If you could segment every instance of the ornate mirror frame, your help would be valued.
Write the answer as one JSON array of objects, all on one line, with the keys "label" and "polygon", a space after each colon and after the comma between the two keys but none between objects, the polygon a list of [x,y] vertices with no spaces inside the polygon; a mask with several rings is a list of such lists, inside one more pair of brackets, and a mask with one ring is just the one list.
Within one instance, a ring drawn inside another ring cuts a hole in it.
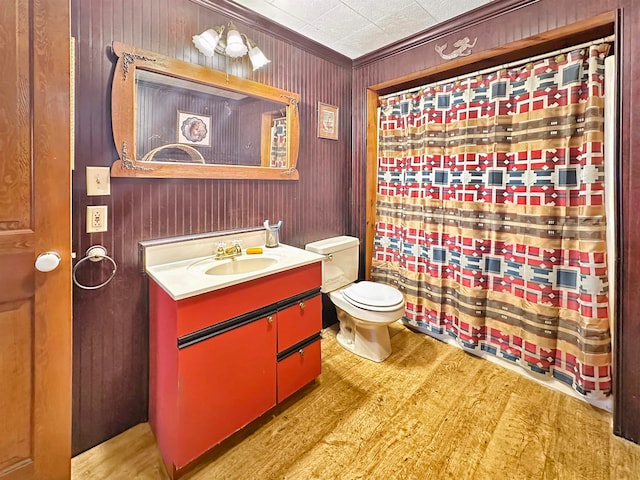
[{"label": "ornate mirror frame", "polygon": [[[140,49],[114,41],[112,45],[113,51],[118,57],[112,84],[112,128],[115,145],[120,158],[114,162],[111,168],[112,177],[180,178],[258,179],[279,180],[298,180],[299,174],[296,168],[299,144],[299,118],[298,109],[299,95],[285,90],[226,74],[226,73]],[[197,163],[155,162],[143,161],[136,157],[136,120],[137,104],[136,68],[188,81],[232,91],[282,104],[286,108],[287,160],[285,167],[229,165]]]}]

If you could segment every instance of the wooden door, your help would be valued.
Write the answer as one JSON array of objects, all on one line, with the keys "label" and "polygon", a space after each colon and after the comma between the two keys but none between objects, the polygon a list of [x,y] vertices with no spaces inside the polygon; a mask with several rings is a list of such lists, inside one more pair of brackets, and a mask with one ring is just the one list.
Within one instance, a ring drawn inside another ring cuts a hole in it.
[{"label": "wooden door", "polygon": [[[0,82],[0,480],[61,479],[70,477],[71,386],[70,163],[70,105],[69,0],[2,0],[0,4],[0,53],[3,60]],[[38,255],[47,251],[56,251],[62,260],[55,270],[46,273],[36,271],[34,264]]]}]

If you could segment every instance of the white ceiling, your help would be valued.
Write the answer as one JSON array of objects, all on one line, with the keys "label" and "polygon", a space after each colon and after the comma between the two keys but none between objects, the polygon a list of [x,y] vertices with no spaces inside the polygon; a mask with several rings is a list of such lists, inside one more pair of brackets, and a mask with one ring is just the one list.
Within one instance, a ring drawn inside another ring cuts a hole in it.
[{"label": "white ceiling", "polygon": [[235,2],[271,20],[353,59],[433,26],[437,24],[488,3],[493,0],[232,0]]}]

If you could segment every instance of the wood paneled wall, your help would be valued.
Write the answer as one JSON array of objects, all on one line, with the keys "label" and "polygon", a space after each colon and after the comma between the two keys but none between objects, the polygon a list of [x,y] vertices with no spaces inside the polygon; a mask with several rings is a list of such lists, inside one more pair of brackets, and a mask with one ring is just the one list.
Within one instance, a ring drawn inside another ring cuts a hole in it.
[{"label": "wood paneled wall", "polygon": [[[113,282],[98,290],[74,289],[73,452],[79,453],[147,418],[147,299],[146,280],[138,269],[138,241],[172,236],[261,225],[264,219],[284,220],[281,241],[297,246],[329,236],[348,233],[350,228],[351,116],[351,63],[345,57],[314,53],[305,42],[286,41],[279,35],[271,34],[265,21],[259,27],[233,19],[237,27],[255,41],[272,61],[267,67],[253,73],[248,63],[229,62],[229,73],[300,93],[300,128],[299,181],[257,181],[112,178],[111,196],[90,198],[86,194],[85,166],[110,166],[117,156],[111,131],[110,88],[115,62],[109,46],[113,40],[225,71],[225,59],[206,59],[192,46],[191,37],[211,26],[227,24],[231,17],[188,0],[72,0],[72,33],[76,38],[76,152],[73,179],[73,248],[81,259],[88,246],[102,244],[119,265]],[[316,134],[317,105],[319,101],[339,106],[341,115],[339,141],[319,139]],[[107,205],[109,210],[109,231],[103,234],[85,234],[85,210],[87,205]],[[105,272],[89,262],[81,266],[82,280],[100,284]]]},{"label": "wood paneled wall", "polygon": [[[352,233],[365,240],[366,226],[366,121],[367,87],[414,74],[444,63],[433,47],[447,42],[450,46],[462,37],[477,38],[473,53],[495,48],[608,12],[617,11],[620,21],[617,43],[620,51],[621,99],[620,105],[621,133],[618,177],[619,195],[621,199],[620,277],[618,282],[621,301],[618,319],[616,354],[617,359],[614,426],[614,432],[636,442],[640,442],[640,349],[635,345],[640,337],[640,297],[635,286],[637,274],[640,270],[640,218],[633,211],[634,206],[640,204],[640,176],[635,174],[637,152],[640,148],[640,137],[632,126],[640,123],[640,113],[632,106],[640,104],[640,64],[635,59],[640,43],[640,3],[636,0],[540,0],[536,2],[505,0],[503,4],[513,4],[514,10],[480,21],[471,14],[448,23],[447,30],[430,37],[422,35],[420,43],[401,42],[400,48],[389,49],[355,61],[353,75],[353,132],[354,144],[351,199]],[[495,58],[495,64],[504,63]]]}]

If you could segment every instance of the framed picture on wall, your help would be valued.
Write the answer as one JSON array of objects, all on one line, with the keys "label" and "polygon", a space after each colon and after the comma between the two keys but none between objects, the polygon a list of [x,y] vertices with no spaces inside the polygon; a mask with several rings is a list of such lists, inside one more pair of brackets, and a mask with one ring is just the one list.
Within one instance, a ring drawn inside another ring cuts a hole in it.
[{"label": "framed picture on wall", "polygon": [[177,128],[177,143],[199,146],[211,146],[211,116],[180,111],[178,111]]},{"label": "framed picture on wall", "polygon": [[338,107],[319,102],[318,103],[318,137],[327,139],[338,140],[338,133],[339,111]]}]

